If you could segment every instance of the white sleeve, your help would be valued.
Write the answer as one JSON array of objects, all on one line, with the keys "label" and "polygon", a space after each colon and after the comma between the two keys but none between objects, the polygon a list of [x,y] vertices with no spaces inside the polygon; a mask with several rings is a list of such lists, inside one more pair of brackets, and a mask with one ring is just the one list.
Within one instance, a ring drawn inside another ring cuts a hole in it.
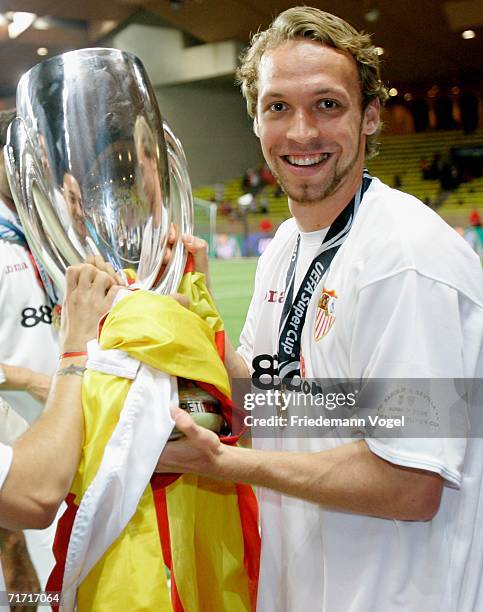
[{"label": "white sleeve", "polygon": [[439,474],[449,486],[459,488],[462,478],[462,468],[466,450],[466,440],[462,438],[366,438],[366,442],[370,450],[375,454],[385,460],[396,465],[429,471]]},{"label": "white sleeve", "polygon": [[[385,279],[379,280],[360,289],[355,313],[350,356],[350,371],[363,378],[462,378],[475,376],[475,364],[468,364],[465,372],[463,354],[467,349],[466,342],[471,341],[475,348],[481,338],[482,330],[474,329],[475,337],[471,339],[467,329],[463,335],[463,324],[459,294],[457,290],[445,284],[423,276],[410,269]],[[479,309],[480,326],[483,312]]]},{"label": "white sleeve", "polygon": [[236,350],[239,355],[243,358],[251,374],[253,370],[252,365],[254,341],[255,325],[255,315],[254,298],[253,296],[240,337],[240,344]]},{"label": "white sleeve", "polygon": [[[360,378],[397,379],[443,379],[465,378],[476,375],[476,365],[482,338],[481,309],[477,304],[473,304],[473,310],[478,312],[479,327],[469,331],[465,322],[468,317],[468,303],[462,304],[462,300],[467,300],[455,289],[445,284],[423,276],[411,269],[385,279],[379,280],[361,289],[354,316],[354,323],[351,347],[351,371]],[[374,453],[395,464],[432,471],[439,474],[454,486],[459,486],[466,447],[465,437],[421,437],[375,437],[366,439],[367,444]],[[442,401],[437,407],[442,418],[449,422],[452,415],[446,414],[452,406],[451,402]]]},{"label": "white sleeve", "polygon": [[13,452],[12,447],[4,444],[0,443],[0,489],[1,489],[9,472],[12,461],[13,456]]}]

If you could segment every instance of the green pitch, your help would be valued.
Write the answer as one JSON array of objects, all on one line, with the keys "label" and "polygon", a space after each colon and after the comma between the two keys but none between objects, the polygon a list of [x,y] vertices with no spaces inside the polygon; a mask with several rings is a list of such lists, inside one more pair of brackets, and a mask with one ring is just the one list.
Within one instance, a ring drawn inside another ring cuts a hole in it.
[{"label": "green pitch", "polygon": [[210,260],[210,268],[211,280],[215,301],[222,317],[232,343],[236,348],[238,342],[253,291],[254,280],[257,262],[255,258],[242,258],[228,261],[215,259]]}]

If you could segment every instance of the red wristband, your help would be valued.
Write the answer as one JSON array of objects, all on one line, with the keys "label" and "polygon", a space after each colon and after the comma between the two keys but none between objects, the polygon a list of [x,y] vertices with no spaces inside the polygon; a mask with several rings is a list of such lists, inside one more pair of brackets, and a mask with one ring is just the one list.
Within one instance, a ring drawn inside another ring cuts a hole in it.
[{"label": "red wristband", "polygon": [[72,357],[83,356],[87,356],[87,352],[85,351],[76,351],[72,352],[65,352],[60,355],[60,359],[62,359]]}]

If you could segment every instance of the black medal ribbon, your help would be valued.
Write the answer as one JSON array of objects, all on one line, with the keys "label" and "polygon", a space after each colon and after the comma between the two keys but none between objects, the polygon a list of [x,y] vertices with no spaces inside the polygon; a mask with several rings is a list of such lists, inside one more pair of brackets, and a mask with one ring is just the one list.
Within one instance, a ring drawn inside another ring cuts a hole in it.
[{"label": "black medal ribbon", "polygon": [[301,337],[309,303],[322,278],[328,270],[335,255],[346,239],[350,231],[354,219],[364,194],[370,186],[372,179],[368,171],[364,170],[361,183],[355,195],[331,225],[307,271],[294,299],[295,274],[300,242],[300,233],[298,237],[291,258],[286,278],[286,285],[285,300],[279,326],[278,353],[278,371],[279,377],[283,384],[288,384],[296,377],[300,377],[300,359]]}]

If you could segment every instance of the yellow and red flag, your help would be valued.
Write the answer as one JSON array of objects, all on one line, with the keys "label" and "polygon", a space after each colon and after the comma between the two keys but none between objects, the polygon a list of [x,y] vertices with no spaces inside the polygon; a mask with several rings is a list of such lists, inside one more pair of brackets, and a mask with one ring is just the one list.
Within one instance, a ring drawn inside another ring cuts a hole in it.
[{"label": "yellow and red flag", "polygon": [[[224,418],[230,424],[234,407],[230,398],[229,380],[221,357],[224,344],[222,322],[206,289],[203,275],[187,271],[179,289],[190,298],[190,311],[171,298],[144,291],[131,292],[115,304],[104,321],[96,350],[89,353],[88,369],[84,375],[82,397],[85,422],[85,440],[80,463],[67,500],[68,509],[60,521],[54,547],[57,563],[49,581],[48,590],[63,591],[64,600],[59,609],[104,612],[126,610],[189,612],[248,612],[255,609],[260,550],[256,499],[250,486],[218,481],[193,474],[151,477],[157,457],[172,429],[169,404],[176,395],[175,376],[193,380],[220,401]],[[166,567],[170,570],[171,594],[168,590]],[[226,443],[236,443],[236,437],[222,439]]]}]

